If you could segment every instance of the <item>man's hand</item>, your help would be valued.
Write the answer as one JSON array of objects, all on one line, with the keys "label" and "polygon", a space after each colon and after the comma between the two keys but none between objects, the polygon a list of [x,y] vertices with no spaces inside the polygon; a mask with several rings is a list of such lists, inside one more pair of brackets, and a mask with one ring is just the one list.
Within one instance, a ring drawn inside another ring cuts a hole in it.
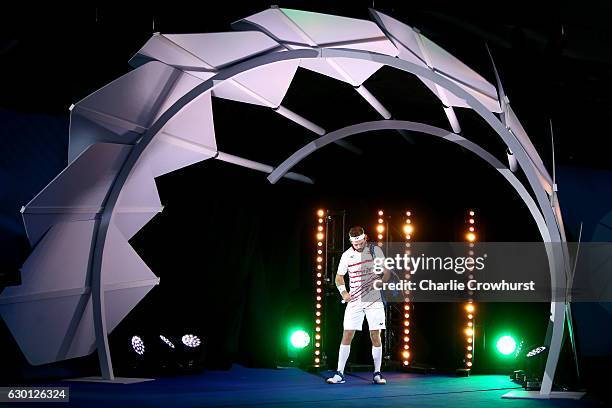
[{"label": "man's hand", "polygon": [[349,302],[351,300],[351,296],[350,295],[347,291],[343,291],[341,294],[343,299],[345,302]]},{"label": "man's hand", "polygon": [[387,269],[385,269],[383,273],[382,280],[382,282],[388,282],[390,280],[391,276],[391,270]]}]

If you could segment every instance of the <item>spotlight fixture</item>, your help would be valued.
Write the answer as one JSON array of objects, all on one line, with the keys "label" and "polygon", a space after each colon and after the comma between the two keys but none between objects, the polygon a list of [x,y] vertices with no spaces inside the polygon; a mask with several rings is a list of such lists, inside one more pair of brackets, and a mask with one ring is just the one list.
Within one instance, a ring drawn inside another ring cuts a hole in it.
[{"label": "spotlight fixture", "polygon": [[143,341],[140,337],[135,335],[131,338],[131,342],[133,350],[139,355],[144,355],[145,351],[145,346]]},{"label": "spotlight fixture", "polygon": [[515,351],[517,346],[516,341],[512,336],[508,335],[504,335],[497,340],[496,344],[496,348],[498,352],[506,356],[511,354]]},{"label": "spotlight fixture", "polygon": [[193,348],[200,346],[201,342],[200,338],[198,336],[191,334],[185,334],[181,339],[183,344],[188,347]]},{"label": "spotlight fixture", "polygon": [[172,349],[175,349],[175,347],[174,345],[169,339],[162,335],[159,335],[159,337],[166,345]]},{"label": "spotlight fixture", "polygon": [[[306,347],[310,344],[310,338],[309,334],[305,331],[301,329],[297,329],[291,333],[290,338],[290,343],[292,347],[298,349],[302,349]],[[315,356],[320,354],[319,350],[315,350]]]},{"label": "spotlight fixture", "polygon": [[535,356],[546,350],[546,347],[544,346],[539,346],[529,351],[526,355],[527,358],[530,358]]}]

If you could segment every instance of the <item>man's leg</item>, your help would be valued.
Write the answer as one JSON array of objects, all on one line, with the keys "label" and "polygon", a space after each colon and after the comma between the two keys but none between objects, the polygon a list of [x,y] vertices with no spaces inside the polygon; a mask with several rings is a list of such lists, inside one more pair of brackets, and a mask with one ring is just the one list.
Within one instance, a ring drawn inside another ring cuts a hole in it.
[{"label": "man's leg", "polygon": [[361,330],[363,322],[364,314],[363,308],[358,305],[356,307],[353,303],[349,303],[346,308],[343,325],[344,330],[342,340],[339,348],[338,365],[337,371],[332,378],[327,379],[327,383],[334,384],[344,383],[345,380],[343,372],[350,353],[350,345],[356,330]]},{"label": "man's leg", "polygon": [[339,349],[338,366],[337,371],[343,373],[347,361],[350,354],[350,345],[352,340],[354,336],[355,330],[344,330],[342,340]]},{"label": "man's leg", "polygon": [[370,332],[370,336],[372,343],[372,353],[374,364],[373,384],[386,384],[386,381],[380,372],[382,361],[382,353],[381,330],[385,328],[385,312],[384,307],[377,307],[375,308],[367,308],[365,313],[368,320],[368,324],[371,329]]},{"label": "man's leg", "polygon": [[342,339],[341,343],[339,347],[338,362],[337,372],[330,378],[325,381],[330,384],[340,384],[345,382],[344,369],[350,353],[350,345],[355,332],[355,330],[344,330]]},{"label": "man's leg", "polygon": [[372,344],[372,353],[374,364],[374,372],[380,372],[381,368],[382,358],[382,344],[381,339],[380,330],[370,330],[370,336]]}]

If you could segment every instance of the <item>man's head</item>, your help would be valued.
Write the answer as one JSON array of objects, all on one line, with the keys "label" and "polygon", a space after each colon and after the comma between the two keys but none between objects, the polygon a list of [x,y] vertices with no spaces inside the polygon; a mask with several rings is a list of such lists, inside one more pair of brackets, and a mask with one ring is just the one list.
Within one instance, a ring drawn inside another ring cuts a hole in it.
[{"label": "man's head", "polygon": [[355,250],[361,252],[365,248],[367,241],[367,235],[365,235],[364,229],[359,226],[355,226],[350,228],[349,233],[349,239],[352,245]]}]

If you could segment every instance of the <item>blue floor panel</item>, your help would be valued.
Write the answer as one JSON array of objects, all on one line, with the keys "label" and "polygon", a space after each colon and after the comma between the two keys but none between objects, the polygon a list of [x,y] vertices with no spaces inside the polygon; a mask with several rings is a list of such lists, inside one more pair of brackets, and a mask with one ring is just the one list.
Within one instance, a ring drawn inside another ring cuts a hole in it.
[{"label": "blue floor panel", "polygon": [[[475,375],[468,377],[460,377],[403,373],[385,373],[389,384],[382,386],[371,384],[371,373],[360,373],[348,374],[346,384],[328,385],[323,379],[330,373],[313,374],[294,368],[276,369],[250,369],[235,365],[230,371],[211,371],[198,375],[164,378],[149,382],[126,385],[77,382],[50,382],[43,385],[70,387],[70,404],[54,404],[54,406],[95,407],[246,407],[315,407],[324,406],[332,408],[353,407],[441,407],[445,408],[538,407],[593,407],[602,405],[588,398],[580,401],[548,400],[515,400],[501,399],[502,395],[511,390],[520,388],[506,376],[496,375]],[[23,403],[14,406],[25,407]],[[38,403],[32,406],[42,406]]]}]

